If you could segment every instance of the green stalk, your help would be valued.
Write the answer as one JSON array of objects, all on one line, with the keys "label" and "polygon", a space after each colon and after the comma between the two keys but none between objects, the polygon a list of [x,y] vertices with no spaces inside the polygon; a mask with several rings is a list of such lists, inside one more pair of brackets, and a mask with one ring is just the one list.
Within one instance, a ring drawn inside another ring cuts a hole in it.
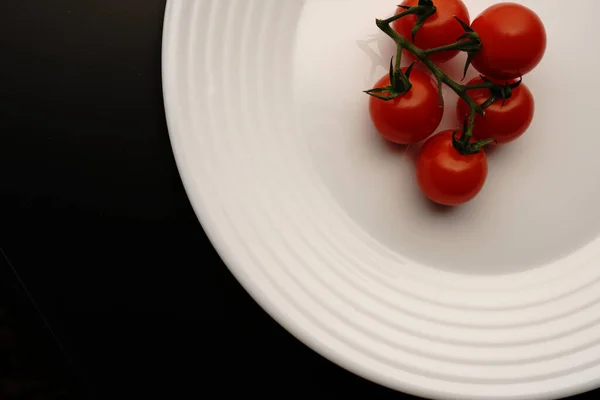
[{"label": "green stalk", "polygon": [[[471,85],[463,85],[453,80],[434,64],[428,55],[440,52],[457,50],[467,52],[469,56],[465,69],[465,75],[471,61],[480,49],[481,44],[478,34],[462,21],[457,20],[465,30],[465,34],[452,44],[428,50],[424,50],[416,46],[409,40],[397,33],[391,26],[392,22],[411,14],[418,15],[420,22],[413,30],[413,36],[426,18],[436,12],[431,0],[421,0],[419,6],[409,7],[403,12],[384,20],[377,19],[376,23],[379,28],[396,43],[397,48],[396,55],[396,61],[394,71],[390,72],[392,83],[394,89],[394,76],[407,82],[409,77],[400,70],[400,65],[403,49],[405,49],[430,70],[437,81],[439,90],[440,105],[443,105],[442,88],[444,84],[456,93],[469,107],[470,111],[463,128],[461,137],[453,141],[454,147],[462,154],[476,154],[486,145],[492,143],[494,139],[488,139],[475,142],[471,142],[476,114],[484,115],[484,109],[500,98],[505,100],[511,96],[512,92],[520,83],[501,85],[493,83],[484,78],[484,83]],[[489,100],[482,105],[478,105],[468,94],[468,91],[474,89],[489,89],[491,93]],[[410,86],[404,85],[404,91],[398,91],[389,96],[383,97],[376,94],[383,89],[376,89],[365,92],[384,100],[390,100],[410,90]]]},{"label": "green stalk", "polygon": [[479,107],[467,94],[464,86],[456,82],[449,77],[430,60],[426,52],[413,44],[408,40],[397,33],[386,21],[381,20],[377,20],[376,23],[379,28],[396,42],[397,47],[403,48],[410,52],[413,56],[423,63],[433,74],[437,81],[445,84],[449,87],[467,103],[471,109],[474,109],[481,114],[484,112]]}]

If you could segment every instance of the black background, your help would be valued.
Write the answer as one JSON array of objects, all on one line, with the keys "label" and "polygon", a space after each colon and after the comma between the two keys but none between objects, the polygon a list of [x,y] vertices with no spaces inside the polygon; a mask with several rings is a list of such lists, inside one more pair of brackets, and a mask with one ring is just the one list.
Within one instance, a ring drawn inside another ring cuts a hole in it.
[{"label": "black background", "polygon": [[[28,339],[56,372],[66,370],[84,387],[85,397],[138,398],[145,395],[184,396],[219,390],[219,396],[243,390],[247,395],[286,396],[291,393],[339,398],[410,398],[358,378],[313,353],[268,317],[235,281],[209,243],[190,206],[178,174],[169,141],[162,100],[160,56],[164,0],[7,0],[0,2],[0,181],[0,278],[3,282],[1,302],[21,305],[16,314]],[[15,270],[51,327],[45,325],[16,277]]]}]

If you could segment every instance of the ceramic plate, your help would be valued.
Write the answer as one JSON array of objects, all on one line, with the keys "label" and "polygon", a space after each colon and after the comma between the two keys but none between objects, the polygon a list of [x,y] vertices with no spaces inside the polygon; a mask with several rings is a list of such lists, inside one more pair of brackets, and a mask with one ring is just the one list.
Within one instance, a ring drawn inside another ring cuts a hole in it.
[{"label": "ceramic plate", "polygon": [[[425,397],[460,399],[555,398],[588,390],[600,384],[600,186],[598,182],[600,137],[597,126],[600,59],[597,52],[599,1],[578,0],[576,12],[565,10],[565,0],[521,0],[541,16],[548,31],[548,47],[544,60],[525,80],[536,97],[536,116],[528,132],[520,140],[490,153],[488,182],[476,200],[458,208],[439,209],[424,199],[415,183],[414,159],[418,146],[403,148],[386,145],[373,130],[367,110],[368,97],[361,91],[370,88],[385,72],[395,48],[373,23],[394,13],[396,0],[169,0],[165,16],[163,59],[164,94],[171,140],[180,172],[193,207],[216,249],[239,281],[272,316],[304,343],[348,370],[386,386]],[[455,95],[445,92],[446,112],[441,128],[457,127],[454,111]],[[465,0],[473,18],[495,0]],[[444,66],[457,79],[465,55]]]}]

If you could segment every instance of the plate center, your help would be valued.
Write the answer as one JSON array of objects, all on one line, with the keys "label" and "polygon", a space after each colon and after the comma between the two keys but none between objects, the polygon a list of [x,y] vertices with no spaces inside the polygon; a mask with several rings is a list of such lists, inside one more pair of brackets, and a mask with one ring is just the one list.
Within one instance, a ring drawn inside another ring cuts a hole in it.
[{"label": "plate center", "polygon": [[[452,271],[473,274],[503,274],[535,268],[569,255],[595,238],[600,230],[600,187],[597,183],[600,161],[596,149],[600,147],[600,135],[595,134],[596,110],[594,95],[600,88],[599,82],[588,79],[600,65],[598,57],[585,49],[595,37],[584,31],[588,25],[569,21],[570,37],[591,38],[575,45],[562,35],[561,27],[570,16],[559,15],[560,9],[540,1],[530,5],[545,21],[548,34],[548,50],[542,63],[524,79],[536,99],[536,113],[529,131],[517,141],[489,153],[489,175],[485,188],[475,200],[464,206],[453,208],[438,207],[423,197],[416,183],[414,164],[420,146],[405,147],[390,145],[381,139],[373,128],[368,115],[368,96],[360,92],[370,88],[385,73],[394,50],[393,43],[377,30],[373,20],[391,15],[395,3],[384,0],[350,0],[343,3],[336,1],[307,1],[299,26],[295,65],[295,102],[302,121],[302,132],[309,146],[315,169],[341,208],[367,232],[385,246],[414,262]],[[445,90],[445,115],[440,129],[460,126],[455,114],[456,95]],[[462,55],[443,66],[454,79],[458,79],[465,59]],[[493,1],[470,1],[471,19]],[[565,79],[565,84],[555,87],[556,76]]]}]

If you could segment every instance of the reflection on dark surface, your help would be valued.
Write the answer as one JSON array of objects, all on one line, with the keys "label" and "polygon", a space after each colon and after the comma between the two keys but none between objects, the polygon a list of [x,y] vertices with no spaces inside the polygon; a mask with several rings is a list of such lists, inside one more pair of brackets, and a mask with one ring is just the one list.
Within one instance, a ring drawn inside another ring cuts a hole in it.
[{"label": "reflection on dark surface", "polygon": [[24,399],[41,400],[84,399],[79,383],[73,375],[69,361],[33,304],[6,259],[0,250],[0,400]]}]

